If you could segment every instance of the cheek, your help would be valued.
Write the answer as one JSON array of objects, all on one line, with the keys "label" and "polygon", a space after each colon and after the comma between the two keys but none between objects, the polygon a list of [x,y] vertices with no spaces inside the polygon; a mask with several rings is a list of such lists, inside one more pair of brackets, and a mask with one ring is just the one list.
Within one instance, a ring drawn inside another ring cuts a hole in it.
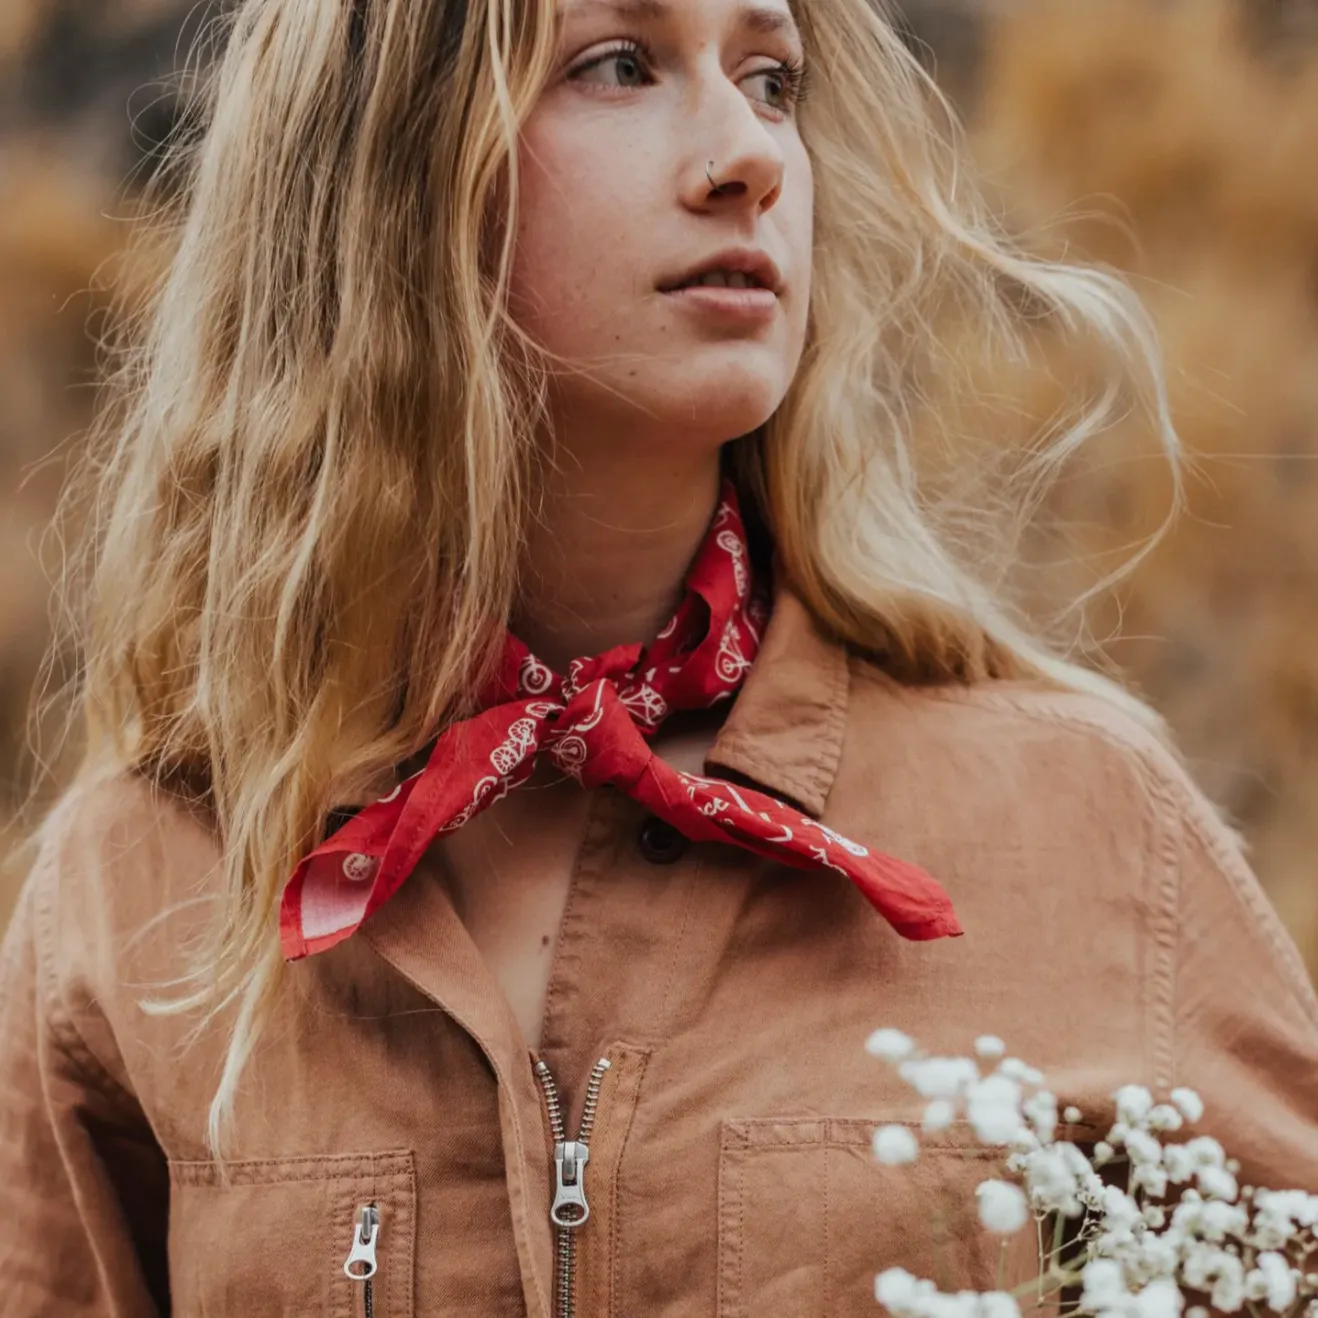
[{"label": "cheek", "polygon": [[519,324],[552,351],[571,357],[575,347],[619,305],[619,277],[625,254],[620,244],[628,226],[620,221],[617,172],[600,159],[601,149],[589,142],[568,142],[551,122],[527,125],[522,141],[517,233],[510,288],[513,313]]},{"label": "cheek", "polygon": [[813,247],[814,192],[812,163],[804,147],[798,142],[795,153],[787,160],[786,183],[783,196],[779,204],[783,209],[781,224],[790,253],[792,269],[799,272],[799,284],[806,296],[799,300],[808,303],[813,261]]}]

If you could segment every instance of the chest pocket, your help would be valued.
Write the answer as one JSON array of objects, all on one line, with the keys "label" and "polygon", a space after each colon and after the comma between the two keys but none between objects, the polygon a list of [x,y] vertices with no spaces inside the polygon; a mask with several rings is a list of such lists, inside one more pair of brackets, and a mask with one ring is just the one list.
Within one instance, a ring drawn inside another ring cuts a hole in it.
[{"label": "chest pocket", "polygon": [[[413,1154],[406,1152],[338,1155],[229,1162],[227,1183],[213,1162],[171,1163],[170,1270],[172,1306],[176,1314],[212,1318],[248,1318],[252,1315],[324,1315],[329,1318],[413,1318],[416,1198]],[[358,1209],[374,1205],[379,1223],[375,1241],[376,1272],[369,1282],[349,1279],[343,1268],[353,1248]]]},{"label": "chest pocket", "polygon": [[1000,1261],[1007,1286],[1036,1275],[1037,1242],[1032,1224],[1010,1240],[1004,1258],[1001,1239],[982,1231],[976,1216],[975,1185],[1003,1173],[1003,1151],[973,1144],[965,1131],[950,1130],[922,1149],[915,1164],[886,1167],[872,1157],[872,1134],[881,1121],[838,1118],[794,1119],[726,1119],[721,1130],[718,1239],[718,1318],[752,1318],[771,1313],[793,1318],[872,1318],[877,1311],[873,1278],[887,1267],[899,1266],[946,1289],[992,1289],[997,1283]]}]

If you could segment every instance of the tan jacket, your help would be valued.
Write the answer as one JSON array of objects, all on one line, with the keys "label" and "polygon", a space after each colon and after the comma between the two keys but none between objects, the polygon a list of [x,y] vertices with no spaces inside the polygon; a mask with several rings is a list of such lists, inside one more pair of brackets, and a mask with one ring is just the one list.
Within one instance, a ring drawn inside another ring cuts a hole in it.
[{"label": "tan jacket", "polygon": [[[874,1125],[916,1116],[908,1096],[862,1047],[874,1027],[896,1025],[935,1050],[965,1051],[985,1031],[1048,1072],[1061,1098],[1099,1117],[1118,1083],[1195,1086],[1209,1105],[1204,1125],[1243,1160],[1246,1180],[1318,1190],[1318,1006],[1300,961],[1227,831],[1163,749],[1094,699],[1006,683],[965,689],[907,690],[816,633],[788,596],[710,760],[800,804],[846,835],[920,862],[947,885],[967,932],[963,939],[915,945],[898,939],[843,877],[760,864],[732,847],[642,848],[640,807],[610,790],[599,791],[577,864],[552,974],[541,1054],[557,1082],[567,1139],[579,1133],[592,1067],[603,1056],[583,1179],[591,1217],[571,1235],[575,1314],[830,1318],[874,1314],[873,1273],[897,1262],[955,1284],[992,1282],[997,1250],[950,1212],[996,1164],[960,1127],[912,1167],[880,1168],[869,1151]],[[184,949],[206,915],[216,846],[203,827],[135,781],[106,784],[62,809],[7,935],[0,981],[0,1313],[31,1318],[364,1314],[367,1286],[344,1275],[358,1208],[375,1204],[381,1217],[370,1305],[375,1318],[549,1316],[560,1257],[549,1213],[556,1179],[549,1102],[509,1008],[440,884],[415,879],[346,944],[292,967],[288,990],[243,1086],[229,1186],[206,1157],[203,1133],[223,1038],[184,1047],[189,1020],[143,1013],[142,994],[184,969]]]}]

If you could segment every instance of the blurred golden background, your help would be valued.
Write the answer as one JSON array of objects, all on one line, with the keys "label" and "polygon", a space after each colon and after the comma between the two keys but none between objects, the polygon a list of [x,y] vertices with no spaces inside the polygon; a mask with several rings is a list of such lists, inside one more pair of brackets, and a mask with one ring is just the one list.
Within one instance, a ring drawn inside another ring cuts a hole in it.
[{"label": "blurred golden background", "polygon": [[[1193,458],[1188,511],[1170,537],[1090,623],[1112,661],[1169,717],[1200,781],[1245,830],[1257,872],[1318,976],[1318,889],[1311,858],[1318,831],[1318,0],[906,0],[908,33],[966,118],[972,152],[1011,226],[1053,253],[1105,261],[1128,272],[1153,312],[1167,353],[1174,416]],[[168,79],[206,13],[178,0],[110,0],[96,7],[65,0],[6,0],[0,11],[0,476],[5,508],[0,556],[0,826],[12,818],[51,742],[30,727],[39,658],[47,643],[51,574],[59,571],[61,548],[44,533],[66,465],[93,406],[96,352],[136,192],[180,106]],[[1166,476],[1137,456],[1148,440],[1131,422],[1105,438],[1101,453],[1058,490],[1056,507],[1097,562],[1146,533],[1166,505]],[[999,443],[1023,442],[1051,416],[1070,384],[1040,360],[993,380]],[[19,873],[0,876],[0,924],[6,916]]]}]

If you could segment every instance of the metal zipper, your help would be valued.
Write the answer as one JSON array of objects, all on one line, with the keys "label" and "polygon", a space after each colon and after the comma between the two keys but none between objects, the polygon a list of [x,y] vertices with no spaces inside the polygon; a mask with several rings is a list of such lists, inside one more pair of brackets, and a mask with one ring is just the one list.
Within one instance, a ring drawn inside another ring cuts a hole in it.
[{"label": "metal zipper", "polygon": [[556,1228],[555,1318],[575,1318],[575,1233],[589,1217],[590,1210],[585,1194],[584,1176],[603,1074],[612,1065],[606,1056],[595,1063],[587,1088],[581,1124],[575,1141],[567,1141],[557,1089],[551,1071],[543,1060],[536,1060],[534,1069],[546,1096],[551,1132],[555,1143],[554,1156],[556,1176],[555,1194],[549,1217]]},{"label": "metal zipper", "polygon": [[373,1278],[378,1271],[377,1250],[380,1222],[380,1210],[376,1203],[361,1205],[356,1212],[351,1251],[344,1265],[344,1271],[349,1278],[363,1284],[364,1318],[373,1318]]}]

